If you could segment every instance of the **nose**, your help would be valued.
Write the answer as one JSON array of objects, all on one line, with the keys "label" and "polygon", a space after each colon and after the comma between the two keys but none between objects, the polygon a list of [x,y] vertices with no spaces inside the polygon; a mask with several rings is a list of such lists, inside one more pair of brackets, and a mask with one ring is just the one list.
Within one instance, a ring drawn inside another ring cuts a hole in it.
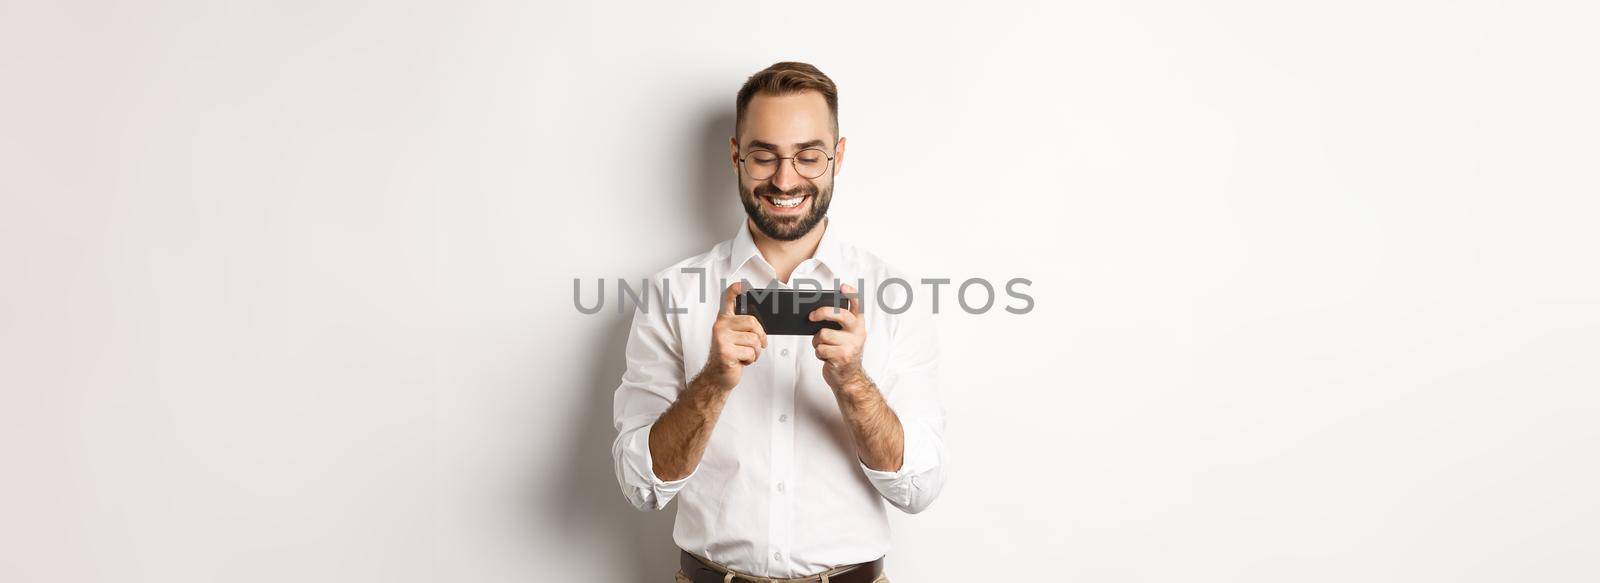
[{"label": "nose", "polygon": [[803,179],[797,172],[791,159],[781,160],[775,173],[770,179],[773,185],[781,191],[786,192],[800,185]]}]

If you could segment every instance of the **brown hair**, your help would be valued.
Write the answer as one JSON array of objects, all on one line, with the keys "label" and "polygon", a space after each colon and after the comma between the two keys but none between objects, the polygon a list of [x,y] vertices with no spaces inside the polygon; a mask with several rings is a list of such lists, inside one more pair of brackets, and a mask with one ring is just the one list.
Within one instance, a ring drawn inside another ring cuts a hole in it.
[{"label": "brown hair", "polygon": [[785,95],[815,90],[822,95],[830,111],[834,138],[839,138],[838,122],[837,87],[831,79],[815,67],[807,63],[786,61],[776,63],[750,76],[738,92],[736,100],[736,120],[735,135],[739,135],[748,105],[756,95]]}]

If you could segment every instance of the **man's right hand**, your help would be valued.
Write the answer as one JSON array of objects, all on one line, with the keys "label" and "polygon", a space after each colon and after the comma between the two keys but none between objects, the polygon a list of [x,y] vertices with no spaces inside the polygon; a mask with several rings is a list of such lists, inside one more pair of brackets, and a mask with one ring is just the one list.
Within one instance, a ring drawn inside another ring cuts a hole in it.
[{"label": "man's right hand", "polygon": [[762,349],[767,346],[767,336],[755,316],[735,314],[735,307],[738,295],[743,291],[743,282],[735,282],[725,290],[717,318],[714,323],[709,358],[701,373],[702,377],[725,390],[732,389],[740,380],[743,368],[757,360]]},{"label": "man's right hand", "polygon": [[766,334],[754,316],[735,314],[736,301],[743,288],[742,283],[734,283],[725,290],[713,328],[709,358],[702,370],[673,404],[651,426],[649,441],[653,473],[663,481],[675,481],[688,477],[699,463],[707,447],[711,432],[732,389],[739,383],[744,367],[755,362],[767,342]]}]

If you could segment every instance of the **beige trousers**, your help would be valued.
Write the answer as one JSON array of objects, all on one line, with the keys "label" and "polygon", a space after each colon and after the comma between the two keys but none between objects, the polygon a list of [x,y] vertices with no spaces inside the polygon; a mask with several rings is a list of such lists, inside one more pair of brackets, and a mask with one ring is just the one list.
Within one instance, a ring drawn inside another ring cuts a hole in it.
[{"label": "beige trousers", "polygon": [[[693,583],[681,570],[675,573],[675,578],[674,583]],[[890,581],[886,574],[881,574],[878,578],[874,580],[874,583],[890,583]],[[782,580],[773,580],[777,582]]]}]

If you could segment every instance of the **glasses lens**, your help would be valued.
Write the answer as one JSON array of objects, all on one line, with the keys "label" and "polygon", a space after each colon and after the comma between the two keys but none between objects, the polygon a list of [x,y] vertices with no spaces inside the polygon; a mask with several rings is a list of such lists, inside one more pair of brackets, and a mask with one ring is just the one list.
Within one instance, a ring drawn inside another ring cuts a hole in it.
[{"label": "glasses lens", "polygon": [[806,149],[797,153],[793,160],[794,165],[798,173],[802,176],[809,179],[818,178],[826,172],[829,161],[825,153],[818,149]]},{"label": "glasses lens", "polygon": [[772,176],[782,160],[774,153],[758,150],[751,153],[745,157],[744,162],[745,171],[752,180],[766,180]]}]

